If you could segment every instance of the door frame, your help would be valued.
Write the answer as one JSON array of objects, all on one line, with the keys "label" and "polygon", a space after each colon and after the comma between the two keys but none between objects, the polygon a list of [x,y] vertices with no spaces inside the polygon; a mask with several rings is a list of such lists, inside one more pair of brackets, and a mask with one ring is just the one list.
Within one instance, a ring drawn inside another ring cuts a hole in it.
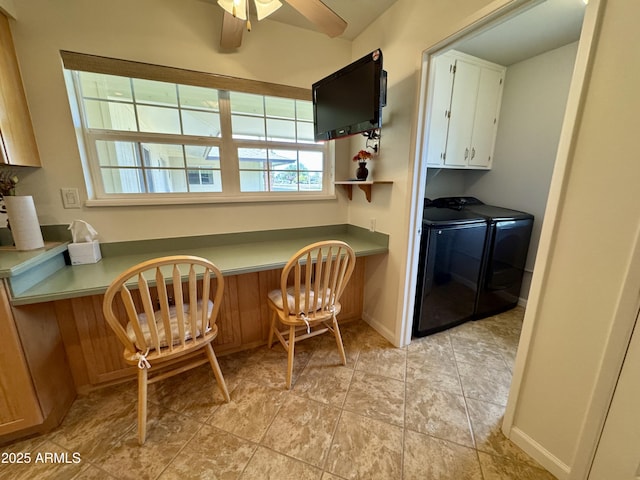
[{"label": "door frame", "polygon": [[625,358],[636,324],[640,307],[640,226],[636,233],[632,255],[626,272],[622,290],[620,294],[610,332],[606,342],[602,363],[596,379],[593,395],[583,423],[579,442],[576,448],[575,458],[581,461],[574,465],[568,478],[572,480],[584,479],[588,478],[603,431],[606,420],[615,392],[616,386],[624,364]]},{"label": "door frame", "polygon": [[[566,187],[566,180],[573,157],[577,133],[588,86],[587,82],[591,71],[596,43],[604,10],[605,0],[590,0],[586,8],[564,117],[550,188],[529,295],[521,336],[513,372],[513,376],[502,428],[504,434],[556,476],[568,479],[585,479],[603,426],[595,427],[594,417],[599,413],[591,409],[583,422],[579,444],[571,465],[566,465],[545,451],[529,437],[513,427],[520,392],[528,360],[530,345],[534,334],[539,308],[542,302],[541,293],[546,282],[550,266],[550,251],[556,237],[560,220],[559,209]],[[595,393],[590,406],[594,407]]]},{"label": "door frame", "polygon": [[[566,187],[566,182],[587,88],[587,83],[592,65],[596,42],[606,0],[590,0],[586,7],[556,158],[528,301],[510,392],[502,428],[503,432],[550,471],[561,478],[582,479],[587,476],[603,426],[607,408],[612,399],[611,374],[616,378],[621,368],[621,360],[617,354],[625,340],[625,333],[630,336],[627,320],[621,317],[616,322],[618,332],[612,332],[603,365],[589,411],[585,419],[572,466],[567,466],[543,452],[539,446],[521,437],[515,439],[512,430],[516,408],[534,329],[542,287],[546,281],[550,264],[549,253],[556,235],[560,218],[559,209]],[[405,283],[403,303],[403,320],[400,335],[402,345],[411,343],[412,322],[415,299],[423,201],[426,187],[427,165],[422,161],[426,147],[423,133],[429,121],[432,98],[433,73],[429,67],[432,56],[452,48],[463,38],[539,4],[544,0],[496,0],[467,19],[450,35],[423,51],[419,90],[419,106],[411,180],[412,196],[410,211]],[[640,266],[640,252],[636,252],[636,261]]]},{"label": "door frame", "polygon": [[431,56],[453,48],[467,36],[489,28],[547,0],[495,0],[464,20],[453,29],[453,33],[424,50],[422,54],[418,93],[418,110],[416,122],[414,155],[410,173],[411,198],[409,216],[406,265],[404,284],[402,291],[402,320],[398,337],[402,346],[411,344],[413,313],[415,305],[416,285],[424,199],[427,176],[427,165],[422,160],[426,155],[425,131],[430,119],[432,103],[434,72],[430,69]]}]

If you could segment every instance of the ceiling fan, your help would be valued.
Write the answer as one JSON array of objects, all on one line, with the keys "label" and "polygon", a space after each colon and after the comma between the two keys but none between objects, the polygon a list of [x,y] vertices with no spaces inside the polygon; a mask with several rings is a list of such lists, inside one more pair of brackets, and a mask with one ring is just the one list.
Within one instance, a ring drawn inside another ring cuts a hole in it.
[{"label": "ceiling fan", "polygon": [[[250,1],[254,4],[258,20],[261,20],[277,10],[283,4],[278,0],[218,0],[217,2],[224,10],[221,38],[220,46],[225,49],[232,49],[240,47],[244,29],[250,30],[251,26],[249,14]],[[319,30],[331,37],[335,37],[343,33],[347,26],[347,22],[338,15],[320,0],[286,0],[288,4],[318,27]]]}]

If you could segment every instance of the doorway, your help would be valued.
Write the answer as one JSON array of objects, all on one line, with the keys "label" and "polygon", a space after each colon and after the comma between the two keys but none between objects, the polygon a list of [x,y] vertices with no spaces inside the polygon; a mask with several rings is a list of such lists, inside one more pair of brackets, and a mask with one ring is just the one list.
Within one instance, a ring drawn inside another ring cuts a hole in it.
[{"label": "doorway", "polygon": [[[487,203],[532,213],[536,219],[528,259],[523,291],[528,290],[536,254],[561,132],[585,8],[582,0],[525,0],[517,1],[479,22],[472,23],[458,34],[435,45],[424,52],[421,85],[421,108],[418,133],[414,171],[414,244],[410,246],[410,262],[415,270],[419,242],[423,199],[444,196],[476,196]],[[452,50],[504,66],[507,70],[503,97],[508,96],[500,110],[507,113],[507,118],[500,118],[496,137],[495,160],[492,170],[456,169],[441,169],[424,164],[428,155],[429,127],[434,106],[433,87],[435,76],[434,62],[437,57]],[[522,101],[522,97],[531,96],[531,88],[536,88],[546,103],[543,113],[538,99]],[[553,76],[542,73],[524,83],[521,77],[528,77],[542,68],[548,70]],[[403,338],[405,345],[411,341],[411,325],[405,325]],[[549,36],[549,30],[562,32]],[[531,174],[536,176],[533,188]],[[510,75],[517,68],[517,75]],[[413,312],[413,303],[409,315]],[[517,86],[509,90],[517,82]]]},{"label": "doorway", "polygon": [[[548,192],[544,227],[540,229],[540,244],[536,266],[536,273],[532,276],[529,301],[508,404],[503,427],[505,434],[509,436],[530,340],[541,287],[547,267],[549,242],[558,220],[558,206],[563,187],[563,181],[572,147],[572,140],[576,127],[576,121],[584,90],[586,73],[590,62],[597,21],[601,10],[601,0],[591,0],[586,11],[585,20],[577,47],[576,59],[571,79],[557,151],[554,157],[555,162]],[[488,15],[482,15],[470,20],[466,28],[426,50],[423,57],[420,104],[421,108],[418,121],[418,131],[422,133],[429,122],[429,110],[433,101],[430,85],[433,73],[429,66],[433,56],[460,45],[463,41],[489,29],[493,26],[507,22],[511,19],[542,3],[538,1],[513,2]],[[402,332],[405,345],[411,342],[411,321],[415,296],[415,281],[423,202],[428,181],[427,166],[422,161],[426,154],[426,143],[423,138],[417,138],[416,155],[414,159],[412,217],[410,225],[415,226],[409,238],[408,259],[408,281],[413,283],[406,290],[405,304],[407,308]],[[545,458],[535,445],[529,445],[516,442],[523,449],[556,475],[566,474],[562,467],[554,464],[553,459]]]}]

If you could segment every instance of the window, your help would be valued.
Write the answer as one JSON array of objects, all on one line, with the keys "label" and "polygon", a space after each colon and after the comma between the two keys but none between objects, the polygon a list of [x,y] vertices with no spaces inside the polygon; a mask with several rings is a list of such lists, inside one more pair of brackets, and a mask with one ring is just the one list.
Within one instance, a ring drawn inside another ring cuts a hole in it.
[{"label": "window", "polygon": [[192,201],[283,199],[317,198],[331,193],[332,162],[328,144],[314,142],[312,105],[309,91],[257,82],[66,52],[62,52],[64,64],[82,129],[87,165],[90,173],[95,200],[126,202],[142,198],[146,204],[161,199]]}]

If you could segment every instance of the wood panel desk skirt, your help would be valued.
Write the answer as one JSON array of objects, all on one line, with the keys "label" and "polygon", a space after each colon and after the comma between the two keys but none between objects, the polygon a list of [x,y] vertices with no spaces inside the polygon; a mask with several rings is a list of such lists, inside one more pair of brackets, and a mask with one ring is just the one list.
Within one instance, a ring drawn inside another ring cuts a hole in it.
[{"label": "wood panel desk skirt", "polygon": [[[123,347],[107,324],[102,313],[103,294],[53,301],[60,330],[76,389],[80,393],[136,377],[136,368],[126,364],[123,360]],[[266,344],[269,331],[270,315],[266,300],[268,291],[278,288],[282,269],[276,269],[225,277],[225,290],[217,323],[220,332],[213,344],[217,356],[253,348]],[[342,311],[338,319],[343,322],[362,318],[365,258],[357,260],[353,275],[341,299]]]}]

